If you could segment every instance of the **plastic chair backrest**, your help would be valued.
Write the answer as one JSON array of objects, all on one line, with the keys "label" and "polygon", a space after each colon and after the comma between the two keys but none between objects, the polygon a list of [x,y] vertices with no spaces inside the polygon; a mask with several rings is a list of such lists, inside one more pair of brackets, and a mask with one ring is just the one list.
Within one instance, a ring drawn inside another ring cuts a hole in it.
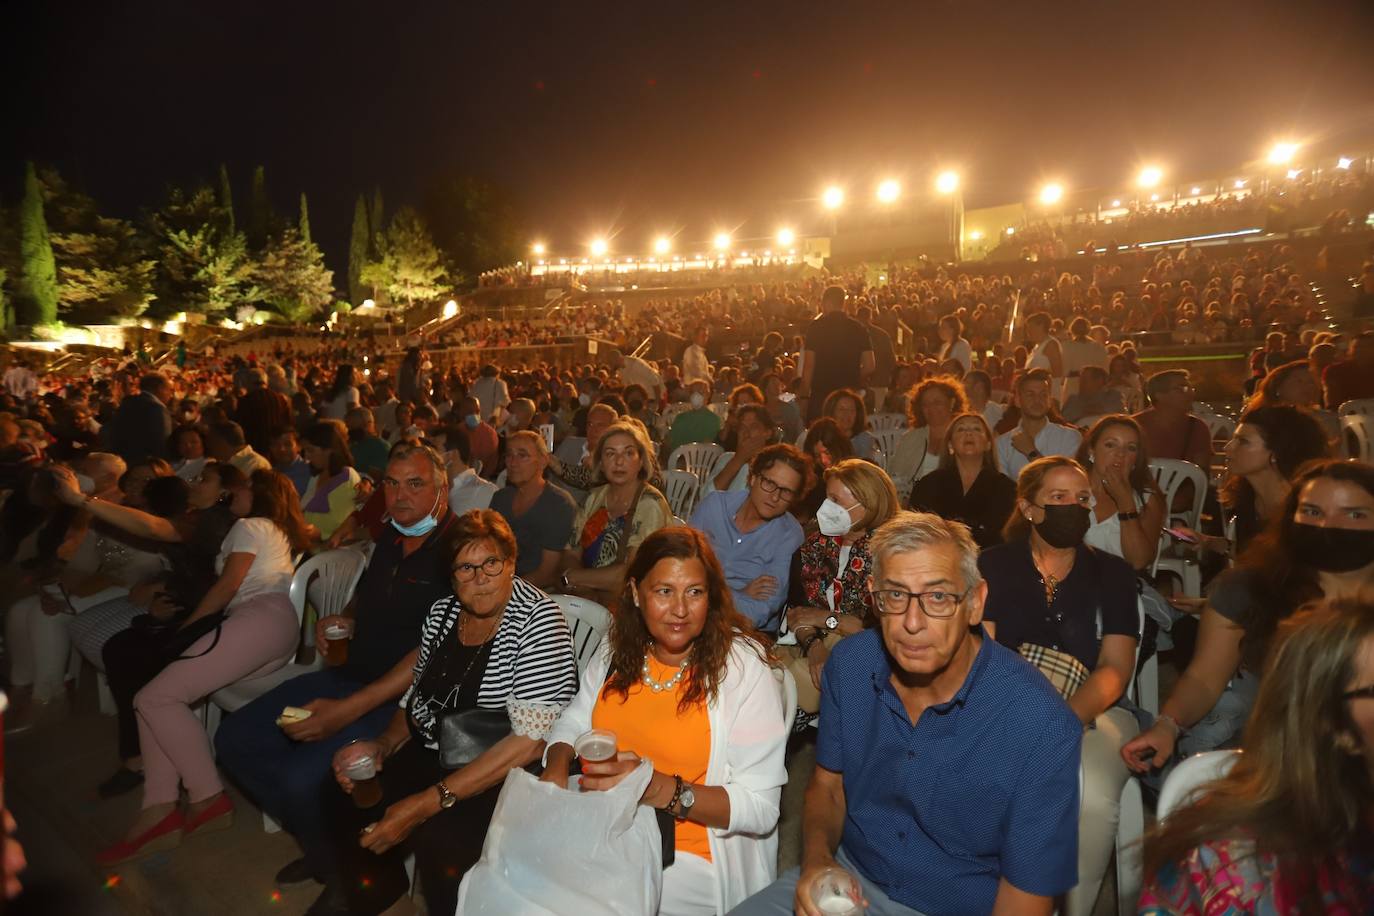
[{"label": "plastic chair backrest", "polygon": [[610,624],[610,611],[602,605],[580,597],[565,595],[549,595],[562,610],[572,632],[573,644],[579,675],[597,650]]},{"label": "plastic chair backrest", "polygon": [[907,417],[900,413],[890,412],[888,413],[875,413],[868,416],[868,425],[870,430],[876,433],[891,429],[905,430],[907,423]]},{"label": "plastic chair backrest", "polygon": [[307,598],[314,607],[318,618],[339,614],[350,600],[367,563],[367,554],[361,549],[346,547],[319,553],[305,561],[293,575],[289,595],[299,621],[303,619]]},{"label": "plastic chair backrest", "polygon": [[507,484],[507,471],[503,468],[497,475],[494,482],[498,489],[504,489]]},{"label": "plastic chair backrest", "polygon": [[797,690],[795,680],[790,670],[780,667],[771,669],[781,691],[785,721],[785,734],[790,736],[794,724],[797,707]]},{"label": "plastic chair backrest", "polygon": [[1240,750],[1215,750],[1197,754],[1183,760],[1172,770],[1161,789],[1156,808],[1158,819],[1163,820],[1175,810],[1192,802],[1205,786],[1225,776],[1239,759]]},{"label": "plastic chair backrest", "polygon": [[1196,529],[1199,523],[1206,495],[1208,482],[1206,474],[1201,468],[1190,462],[1176,459],[1152,459],[1149,463],[1150,469],[1160,488],[1166,507],[1173,506],[1173,499],[1185,482],[1191,480],[1194,484],[1192,502],[1184,514],[1171,513],[1171,517],[1180,517],[1188,527]]},{"label": "plastic chair backrest", "polygon": [[712,443],[690,443],[677,447],[668,458],[667,469],[674,470],[679,469],[679,461],[684,465],[684,469],[694,474],[703,482],[724,451],[719,445]]},{"label": "plastic chair backrest", "polygon": [[874,432],[873,436],[875,443],[889,459],[895,455],[899,441],[906,434],[907,430],[902,428],[890,428]]},{"label": "plastic chair backrest", "polygon": [[1213,441],[1222,440],[1229,440],[1234,434],[1237,424],[1232,418],[1216,415],[1202,417],[1209,429],[1209,433]]},{"label": "plastic chair backrest", "polygon": [[1348,456],[1366,463],[1374,462],[1374,414],[1346,414],[1339,419],[1344,433],[1345,445]]},{"label": "plastic chair backrest", "polygon": [[1343,417],[1354,415],[1374,416],[1374,398],[1351,399],[1340,404],[1338,408],[1338,416]]},{"label": "plastic chair backrest", "polygon": [[682,470],[669,470],[664,473],[665,495],[675,515],[689,518],[695,506],[698,491],[701,486],[701,481],[694,473]]}]

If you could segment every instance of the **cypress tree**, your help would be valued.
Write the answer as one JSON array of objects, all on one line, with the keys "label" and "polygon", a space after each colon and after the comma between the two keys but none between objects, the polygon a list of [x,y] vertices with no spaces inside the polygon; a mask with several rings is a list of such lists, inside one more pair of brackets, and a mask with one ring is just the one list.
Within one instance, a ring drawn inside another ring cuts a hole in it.
[{"label": "cypress tree", "polygon": [[235,223],[231,185],[226,165],[221,162],[219,176],[220,187],[219,192],[219,205],[225,212],[228,224],[228,231],[232,233],[235,228]]},{"label": "cypress tree", "polygon": [[20,323],[34,325],[55,323],[57,317],[58,295],[55,260],[45,219],[42,192],[33,163],[29,162],[26,167],[24,190],[20,211],[22,273],[20,279],[21,300],[19,304]]},{"label": "cypress tree", "polygon": [[356,307],[367,297],[361,280],[362,270],[369,257],[369,248],[370,236],[367,206],[363,196],[359,195],[356,202],[350,240],[347,282],[352,304]]},{"label": "cypress tree", "polygon": [[312,241],[310,230],[309,216],[307,198],[305,191],[300,194],[299,217],[299,222],[298,226],[301,239],[308,244]]},{"label": "cypress tree", "polygon": [[249,242],[252,247],[259,248],[265,244],[270,228],[271,219],[270,208],[265,185],[265,168],[260,164],[255,170],[253,176],[250,201]]},{"label": "cypress tree", "polygon": [[383,199],[380,187],[375,187],[371,207],[369,211],[369,227],[371,238],[375,240],[383,230],[384,225],[383,216]]}]

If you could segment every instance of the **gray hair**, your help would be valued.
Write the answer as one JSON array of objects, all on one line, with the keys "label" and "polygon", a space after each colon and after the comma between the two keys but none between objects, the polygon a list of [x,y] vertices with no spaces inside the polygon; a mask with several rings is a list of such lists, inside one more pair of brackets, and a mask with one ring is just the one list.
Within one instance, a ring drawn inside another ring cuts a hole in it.
[{"label": "gray hair", "polygon": [[89,452],[86,457],[86,467],[88,471],[99,469],[96,473],[104,473],[117,480],[125,474],[128,469],[125,460],[119,455],[106,452]]},{"label": "gray hair", "polygon": [[433,447],[425,444],[412,444],[411,442],[401,441],[391,448],[387,462],[388,466],[395,462],[411,458],[418,455],[428,460],[433,469],[433,481],[437,488],[447,493],[448,485],[448,475],[445,460]]},{"label": "gray hair", "polygon": [[869,547],[874,563],[874,577],[880,577],[885,559],[897,554],[912,552],[929,547],[952,546],[959,552],[958,563],[965,590],[984,581],[978,566],[979,548],[973,538],[969,527],[961,522],[945,519],[937,514],[902,510],[874,531]]}]

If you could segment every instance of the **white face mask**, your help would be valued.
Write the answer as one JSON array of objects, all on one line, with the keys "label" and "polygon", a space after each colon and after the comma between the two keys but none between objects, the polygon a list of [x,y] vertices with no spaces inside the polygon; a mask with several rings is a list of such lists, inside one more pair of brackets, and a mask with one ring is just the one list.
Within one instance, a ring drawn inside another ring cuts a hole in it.
[{"label": "white face mask", "polygon": [[826,498],[818,509],[816,515],[819,529],[822,534],[832,537],[841,537],[849,533],[852,527],[850,511],[841,506],[830,498]]},{"label": "white face mask", "polygon": [[700,409],[705,404],[705,398],[700,392],[691,394],[690,399],[690,403],[693,409]]}]

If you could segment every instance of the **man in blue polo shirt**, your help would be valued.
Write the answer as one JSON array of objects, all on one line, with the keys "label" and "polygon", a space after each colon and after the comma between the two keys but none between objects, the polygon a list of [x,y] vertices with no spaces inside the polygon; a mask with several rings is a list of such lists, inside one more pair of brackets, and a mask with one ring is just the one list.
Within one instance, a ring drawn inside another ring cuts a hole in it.
[{"label": "man in blue polo shirt", "polygon": [[977,568],[978,550],[966,526],[928,514],[902,512],[875,532],[870,545],[876,566],[871,582],[881,627],[850,637],[835,647],[823,673],[816,768],[804,799],[802,864],[731,912],[745,916],[793,913],[824,916],[810,896],[815,877],[827,867],[842,867],[857,879],[871,916],[919,914],[1051,913],[1055,897],[1076,885],[1078,787],[1081,724],[1042,674],[979,630],[987,588]]},{"label": "man in blue polo shirt", "polygon": [[803,543],[802,527],[788,511],[793,501],[808,491],[809,463],[799,450],[788,444],[768,446],[756,455],[749,468],[748,489],[733,491],[711,491],[694,511],[689,525],[707,534],[721,564],[736,607],[761,630],[775,636],[779,628],[792,556]]}]

